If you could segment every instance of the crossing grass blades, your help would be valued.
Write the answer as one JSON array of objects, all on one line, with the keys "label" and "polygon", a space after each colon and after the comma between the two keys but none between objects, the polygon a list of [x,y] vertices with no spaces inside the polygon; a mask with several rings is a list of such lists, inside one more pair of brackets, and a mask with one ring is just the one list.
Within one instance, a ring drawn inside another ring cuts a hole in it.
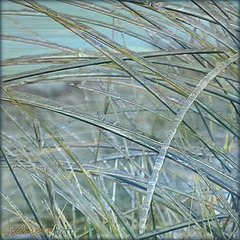
[{"label": "crossing grass blades", "polygon": [[[29,234],[38,239],[114,239],[239,239],[239,171],[238,150],[240,134],[239,129],[239,72],[238,59],[239,37],[238,10],[235,1],[116,1],[70,1],[60,0],[55,2],[13,1],[9,3],[12,8],[2,10],[2,18],[28,34],[20,37],[14,32],[3,33],[1,41],[5,44],[16,43],[12,50],[18,51],[15,57],[4,57],[2,64],[1,108],[2,122],[1,170],[2,174],[2,238],[8,239],[11,228],[24,225],[27,230],[56,228],[75,230]],[[27,53],[21,49],[30,47],[44,49],[44,54],[33,51]],[[51,26],[55,26],[47,39],[40,35]],[[40,34],[36,25],[38,21],[42,22]],[[63,36],[69,36],[68,45],[63,40]],[[71,41],[79,43],[77,48],[72,46]],[[22,236],[14,232],[14,240]],[[55,35],[56,43],[49,39]],[[83,43],[89,47],[84,50]]]}]

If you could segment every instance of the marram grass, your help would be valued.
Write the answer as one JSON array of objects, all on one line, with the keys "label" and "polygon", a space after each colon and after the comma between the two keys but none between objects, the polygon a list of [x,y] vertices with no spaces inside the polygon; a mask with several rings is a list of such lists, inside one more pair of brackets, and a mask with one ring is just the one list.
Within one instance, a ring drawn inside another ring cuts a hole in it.
[{"label": "marram grass", "polygon": [[238,52],[239,44],[238,3],[234,1],[98,1],[17,1],[2,2],[2,52],[1,135],[1,171],[2,175],[1,234],[2,239],[118,239],[239,239],[239,171],[238,150],[240,134],[239,129],[239,79]]}]

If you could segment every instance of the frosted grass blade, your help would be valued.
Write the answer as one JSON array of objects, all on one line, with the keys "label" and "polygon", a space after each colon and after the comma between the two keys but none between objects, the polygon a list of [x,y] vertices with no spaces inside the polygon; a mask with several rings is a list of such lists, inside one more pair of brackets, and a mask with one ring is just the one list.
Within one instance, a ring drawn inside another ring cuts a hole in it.
[{"label": "frosted grass blade", "polygon": [[179,112],[176,116],[175,120],[172,125],[168,132],[166,139],[165,139],[157,157],[155,163],[153,171],[148,183],[147,194],[143,201],[140,218],[139,223],[139,235],[144,233],[149,211],[152,198],[158,179],[160,170],[161,170],[164,163],[165,157],[169,147],[180,125],[183,120],[185,115],[195,100],[198,96],[214,77],[215,77],[224,69],[229,65],[234,62],[238,60],[239,56],[237,53],[220,64],[210,72],[203,78],[202,78],[193,91],[185,101]]}]

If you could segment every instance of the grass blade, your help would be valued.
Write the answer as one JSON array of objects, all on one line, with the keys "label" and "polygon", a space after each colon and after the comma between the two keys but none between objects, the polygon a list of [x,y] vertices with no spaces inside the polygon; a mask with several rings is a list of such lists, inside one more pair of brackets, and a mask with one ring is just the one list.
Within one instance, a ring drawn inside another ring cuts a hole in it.
[{"label": "grass blade", "polygon": [[150,179],[149,178],[147,193],[146,197],[144,199],[142,206],[140,219],[139,226],[139,234],[143,234],[145,230],[145,227],[152,198],[158,179],[159,173],[163,166],[166,154],[171,143],[186,113],[195,100],[198,96],[214,77],[215,77],[224,69],[233,62],[237,61],[239,57],[237,53],[231,57],[223,62],[218,66],[210,72],[202,79],[200,81],[196,87],[190,95],[186,100],[181,109],[177,115],[175,120],[172,125],[165,140],[164,141],[162,146],[156,159],[154,167],[153,172]]}]

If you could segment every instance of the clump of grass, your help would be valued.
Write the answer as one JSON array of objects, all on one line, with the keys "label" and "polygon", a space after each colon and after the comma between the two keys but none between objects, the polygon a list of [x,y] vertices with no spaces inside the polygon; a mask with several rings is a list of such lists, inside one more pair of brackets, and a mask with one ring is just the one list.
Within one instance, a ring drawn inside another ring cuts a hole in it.
[{"label": "clump of grass", "polygon": [[[24,226],[30,231],[37,228],[75,230],[71,231],[29,235],[36,238],[79,239],[193,239],[237,239],[239,235],[239,164],[237,156],[240,135],[239,128],[238,49],[239,45],[238,26],[239,15],[234,1],[201,1],[169,2],[149,1],[74,1],[42,2],[13,0],[2,8],[3,30],[2,42],[6,49],[3,54],[1,107],[2,113],[2,170],[3,174],[2,199],[2,238],[8,238],[12,228]],[[14,238],[21,236],[15,233]]]}]

